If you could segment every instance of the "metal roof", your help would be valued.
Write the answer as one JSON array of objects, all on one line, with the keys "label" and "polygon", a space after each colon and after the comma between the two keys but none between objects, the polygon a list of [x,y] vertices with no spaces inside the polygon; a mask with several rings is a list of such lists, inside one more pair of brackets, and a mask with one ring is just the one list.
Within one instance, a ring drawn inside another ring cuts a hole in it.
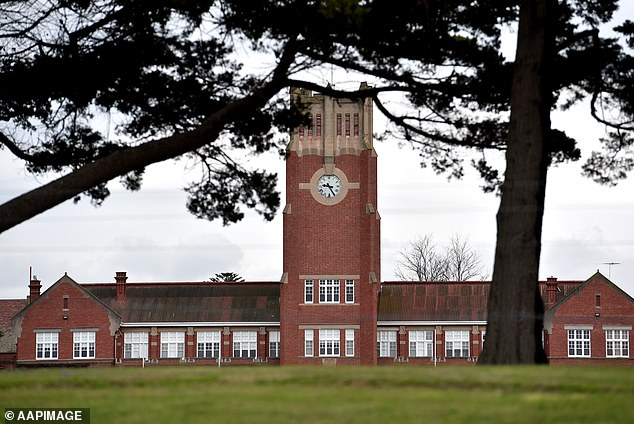
[{"label": "metal roof", "polygon": [[384,283],[381,288],[378,311],[378,321],[394,321],[398,322],[409,321],[486,321],[487,297],[490,283],[482,282],[418,282],[416,283]]},{"label": "metal roof", "polygon": [[[383,283],[381,288],[378,311],[378,321],[385,322],[485,322],[487,318],[487,309],[488,295],[491,282],[487,281],[467,281],[465,282],[405,282]],[[565,298],[582,284],[582,281],[557,281],[557,302]],[[547,300],[546,284],[542,280],[539,284],[540,293],[545,304]]]},{"label": "metal roof", "polygon": [[116,302],[116,284],[82,285],[88,290],[120,315],[123,323],[139,323],[150,322],[154,323],[183,322],[191,323],[202,322],[228,323],[243,322],[279,322],[280,294],[279,283],[126,283],[125,302]]}]

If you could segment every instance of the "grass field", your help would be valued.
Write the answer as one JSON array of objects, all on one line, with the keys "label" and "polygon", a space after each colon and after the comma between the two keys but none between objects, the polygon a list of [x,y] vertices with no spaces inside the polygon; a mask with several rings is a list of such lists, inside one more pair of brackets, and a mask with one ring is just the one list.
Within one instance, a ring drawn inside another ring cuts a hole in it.
[{"label": "grass field", "polygon": [[69,408],[89,408],[93,423],[354,423],[634,423],[634,369],[605,367],[395,367],[229,367],[225,368],[184,366],[176,367],[88,369],[49,369],[0,371],[0,405],[4,408],[50,407]]}]

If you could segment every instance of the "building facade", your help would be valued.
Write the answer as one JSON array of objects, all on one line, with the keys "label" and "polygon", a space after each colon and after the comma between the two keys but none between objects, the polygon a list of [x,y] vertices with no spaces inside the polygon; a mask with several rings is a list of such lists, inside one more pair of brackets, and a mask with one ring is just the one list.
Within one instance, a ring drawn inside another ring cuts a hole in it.
[{"label": "building facade", "polygon": [[[257,364],[371,365],[402,364],[420,365],[475,364],[486,342],[488,282],[380,282],[380,218],[377,202],[377,158],[372,139],[372,103],[370,99],[338,99],[296,88],[291,91],[291,101],[306,108],[307,120],[292,131],[286,164],[286,204],[283,211],[283,262],[280,282],[217,283],[207,282],[175,282],[153,283],[129,282],[126,272],[116,272],[113,283],[79,284],[66,274],[41,294],[41,281],[31,278],[28,300],[2,300],[0,305],[9,312],[0,313],[0,366],[116,366],[199,365],[215,366]],[[634,364],[629,342],[634,318],[634,299],[598,272],[585,281],[558,281],[555,277],[538,283],[546,311],[543,338],[546,352],[552,364]]]},{"label": "building facade", "polygon": [[296,88],[291,93],[291,101],[308,107],[308,124],[299,126],[291,134],[286,163],[286,202],[283,218],[283,273],[280,291],[280,332],[286,346],[281,355],[282,362],[290,364],[321,363],[376,364],[376,320],[380,275],[380,219],[377,209],[377,157],[372,140],[372,102],[368,99],[361,100],[337,99]]}]

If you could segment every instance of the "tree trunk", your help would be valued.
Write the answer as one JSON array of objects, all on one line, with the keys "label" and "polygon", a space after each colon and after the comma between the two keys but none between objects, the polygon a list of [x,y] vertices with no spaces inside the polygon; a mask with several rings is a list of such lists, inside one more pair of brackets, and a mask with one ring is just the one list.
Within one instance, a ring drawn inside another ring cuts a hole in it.
[{"label": "tree trunk", "polygon": [[507,164],[500,205],[497,216],[497,236],[493,280],[489,294],[487,334],[483,352],[479,359],[480,364],[522,364],[543,363],[547,361],[541,341],[541,337],[544,307],[538,290],[538,277],[547,167],[546,138],[550,128],[550,118],[551,94],[548,79],[551,38],[550,24],[556,3],[552,0],[522,0],[520,7],[519,29],[514,74],[512,83],[510,127],[506,158]]}]

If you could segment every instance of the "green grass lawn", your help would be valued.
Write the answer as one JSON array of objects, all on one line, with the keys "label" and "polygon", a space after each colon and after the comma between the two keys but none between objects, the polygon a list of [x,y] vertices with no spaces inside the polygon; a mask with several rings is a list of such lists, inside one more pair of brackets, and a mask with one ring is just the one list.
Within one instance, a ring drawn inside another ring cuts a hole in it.
[{"label": "green grass lawn", "polygon": [[21,370],[0,372],[0,405],[4,408],[48,407],[53,408],[90,408],[91,423],[331,423],[609,423],[634,423],[634,369],[626,367],[408,367],[228,367],[224,368],[183,366],[179,367]]}]

